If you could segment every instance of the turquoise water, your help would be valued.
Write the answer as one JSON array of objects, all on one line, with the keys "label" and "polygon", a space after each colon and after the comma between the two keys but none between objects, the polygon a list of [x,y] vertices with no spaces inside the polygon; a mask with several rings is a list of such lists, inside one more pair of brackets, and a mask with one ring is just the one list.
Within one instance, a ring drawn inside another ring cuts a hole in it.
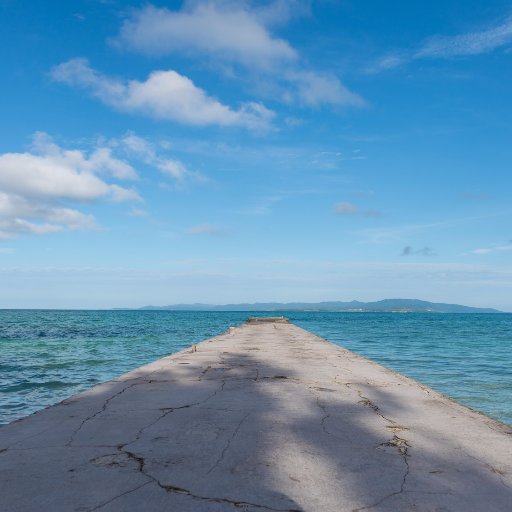
[{"label": "turquoise water", "polygon": [[[98,311],[24,311],[0,310],[0,424],[5,424],[63,399],[73,394],[209,337],[226,331],[228,327],[244,322],[249,314],[241,312]],[[422,382],[465,404],[512,425],[512,314],[442,314],[344,313],[304,313],[284,313],[296,324],[321,336]]]}]

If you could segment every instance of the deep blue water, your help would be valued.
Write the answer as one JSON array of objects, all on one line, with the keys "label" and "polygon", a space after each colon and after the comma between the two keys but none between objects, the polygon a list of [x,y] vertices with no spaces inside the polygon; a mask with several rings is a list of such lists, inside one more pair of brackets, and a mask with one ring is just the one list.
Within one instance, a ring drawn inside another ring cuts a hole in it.
[{"label": "deep blue water", "polygon": [[[24,311],[0,310],[0,425],[29,414],[85,389],[209,337],[226,331],[228,327],[244,322],[250,313],[238,312],[101,311]],[[506,423],[512,424],[512,314],[408,314],[386,313],[293,313],[283,313],[298,325],[318,335],[416,379],[467,405]]]}]

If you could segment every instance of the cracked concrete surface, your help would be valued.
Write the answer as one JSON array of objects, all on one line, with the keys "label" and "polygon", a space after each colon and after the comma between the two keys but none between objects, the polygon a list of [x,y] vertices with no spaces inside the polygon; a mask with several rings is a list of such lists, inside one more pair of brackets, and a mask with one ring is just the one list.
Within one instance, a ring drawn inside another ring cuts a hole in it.
[{"label": "cracked concrete surface", "polygon": [[507,511],[512,509],[512,429],[452,401],[427,387],[319,338],[295,326],[281,321],[273,323],[249,323],[141,368],[0,429],[0,508],[1,512],[63,511],[87,512],[175,511],[179,512],[294,511],[329,512],[352,511]]}]

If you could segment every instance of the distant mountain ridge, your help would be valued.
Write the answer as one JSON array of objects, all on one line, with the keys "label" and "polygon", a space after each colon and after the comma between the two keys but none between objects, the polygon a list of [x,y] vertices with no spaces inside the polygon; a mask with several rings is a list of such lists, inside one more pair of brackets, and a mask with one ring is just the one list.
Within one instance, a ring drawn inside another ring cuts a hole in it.
[{"label": "distant mountain ridge", "polygon": [[370,302],[351,301],[349,302],[335,301],[311,303],[300,302],[284,303],[250,303],[215,305],[197,303],[193,304],[180,304],[164,306],[146,306],[137,309],[144,310],[203,311],[293,311],[374,312],[420,312],[443,313],[501,313],[501,311],[490,308],[479,308],[454,304],[436,303],[414,299],[385,299],[380,301]]}]

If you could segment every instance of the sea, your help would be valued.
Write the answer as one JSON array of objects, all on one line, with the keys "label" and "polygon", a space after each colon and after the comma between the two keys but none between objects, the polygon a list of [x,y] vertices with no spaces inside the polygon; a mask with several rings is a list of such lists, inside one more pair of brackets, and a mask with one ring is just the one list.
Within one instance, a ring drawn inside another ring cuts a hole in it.
[{"label": "sea", "polygon": [[[112,311],[0,310],[0,425],[4,425],[154,360],[184,349],[199,341],[224,332],[230,327],[244,322],[248,316],[269,316],[276,312],[238,312]],[[512,426],[512,314],[466,314],[323,312],[279,312],[296,324],[330,341],[415,379],[474,409]]]}]

